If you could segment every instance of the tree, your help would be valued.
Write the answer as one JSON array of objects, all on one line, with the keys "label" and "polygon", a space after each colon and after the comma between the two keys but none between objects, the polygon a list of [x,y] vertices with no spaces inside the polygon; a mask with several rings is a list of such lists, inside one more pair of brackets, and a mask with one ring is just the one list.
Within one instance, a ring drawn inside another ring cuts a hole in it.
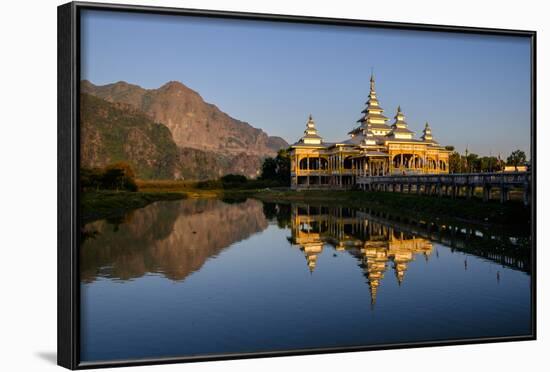
[{"label": "tree", "polygon": [[270,157],[265,159],[262,165],[261,176],[260,174],[260,179],[268,180],[272,180],[277,179],[278,174],[277,173],[277,163],[276,158],[272,158]]},{"label": "tree", "polygon": [[480,160],[478,155],[473,153],[470,153],[465,159],[466,167],[465,171],[468,173],[472,173],[479,172],[480,170]]},{"label": "tree", "polygon": [[119,162],[108,165],[105,169],[105,172],[103,177],[104,181],[104,188],[118,190],[137,191],[137,186],[135,180],[135,174],[132,168],[128,163],[124,162]]},{"label": "tree", "polygon": [[104,170],[100,168],[80,168],[80,186],[85,190],[97,190],[102,188],[102,179],[104,172]]},{"label": "tree", "polygon": [[480,171],[483,172],[493,172],[500,171],[501,169],[500,163],[497,157],[491,156],[480,157]]},{"label": "tree", "polygon": [[449,156],[449,172],[452,173],[458,173],[463,172],[464,168],[463,164],[463,160],[461,156],[458,152],[454,151]]},{"label": "tree", "polygon": [[102,189],[111,190],[116,190],[137,191],[137,185],[135,181],[135,174],[132,168],[128,163],[122,162],[111,164],[104,168],[81,168],[80,173],[80,181],[81,187],[85,190],[98,190]]},{"label": "tree", "polygon": [[517,171],[517,167],[521,165],[525,165],[527,161],[525,152],[522,152],[524,151],[518,149],[518,150],[513,151],[507,159],[507,165],[511,165],[515,167],[516,171]]},{"label": "tree", "polygon": [[244,175],[234,174],[228,174],[221,177],[220,180],[223,188],[236,188],[241,187],[246,184],[248,180]]},{"label": "tree", "polygon": [[290,158],[289,153],[287,149],[281,149],[275,158],[266,158],[262,165],[262,169],[261,174],[259,178],[263,180],[272,180],[277,182],[283,185],[288,185],[290,182]]}]

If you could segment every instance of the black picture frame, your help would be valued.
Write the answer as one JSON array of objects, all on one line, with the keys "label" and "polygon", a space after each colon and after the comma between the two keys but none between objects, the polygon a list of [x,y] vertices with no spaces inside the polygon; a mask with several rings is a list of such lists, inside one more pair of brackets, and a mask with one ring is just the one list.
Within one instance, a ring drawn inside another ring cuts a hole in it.
[{"label": "black picture frame", "polygon": [[[536,179],[536,32],[532,31],[389,22],[348,19],[325,18],[271,14],[263,14],[161,7],[79,2],[71,2],[58,7],[58,254],[58,335],[57,352],[59,365],[71,369],[130,366],[188,362],[329,353],[435,346],[473,344],[532,340],[536,340]],[[80,12],[84,9],[202,17],[299,23],[303,24],[336,25],[422,31],[433,31],[485,35],[519,36],[529,38],[531,43],[531,168],[532,175],[531,190],[531,234],[532,240],[531,259],[532,265],[531,284],[532,334],[523,336],[408,343],[370,346],[291,350],[284,351],[225,354],[193,357],[147,358],[142,359],[83,363],[79,360],[80,339],[79,332],[80,300],[78,251],[79,247],[79,181],[77,176],[79,169],[79,114],[80,64]]]}]

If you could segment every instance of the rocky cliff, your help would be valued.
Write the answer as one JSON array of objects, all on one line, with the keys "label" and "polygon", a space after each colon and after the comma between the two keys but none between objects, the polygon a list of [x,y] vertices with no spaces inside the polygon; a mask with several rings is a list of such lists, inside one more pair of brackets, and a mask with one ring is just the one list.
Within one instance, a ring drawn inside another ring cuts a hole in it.
[{"label": "rocky cliff", "polygon": [[148,179],[169,179],[180,174],[181,163],[179,159],[179,150],[173,140],[169,129],[162,124],[154,122],[149,116],[129,105],[121,103],[111,103],[87,94],[82,94],[80,98],[81,137],[81,166],[86,168],[101,167],[114,162],[124,161],[130,164],[139,178]]},{"label": "rocky cliff", "polygon": [[[263,159],[269,156],[274,156],[278,150],[289,145],[282,138],[269,136],[262,130],[231,117],[212,104],[205,102],[199,94],[179,82],[170,82],[157,89],[146,89],[124,82],[97,86],[88,81],[81,81],[81,92],[95,96],[109,102],[126,104],[146,114],[152,121],[163,124],[170,130],[174,142],[180,151],[183,178],[208,179],[212,174],[219,175],[237,173],[253,177],[257,176]],[[196,164],[196,159],[205,159],[212,168],[208,170],[201,170],[201,164]]]}]

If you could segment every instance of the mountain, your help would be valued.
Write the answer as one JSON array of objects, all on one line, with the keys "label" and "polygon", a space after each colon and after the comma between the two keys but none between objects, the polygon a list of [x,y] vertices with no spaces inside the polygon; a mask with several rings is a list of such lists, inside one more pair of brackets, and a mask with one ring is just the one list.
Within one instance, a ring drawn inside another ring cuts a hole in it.
[{"label": "mountain", "polygon": [[170,179],[179,175],[180,162],[179,157],[179,149],[173,140],[169,129],[162,124],[154,122],[149,116],[127,104],[119,103],[112,103],[84,93],[80,96],[81,142],[81,166],[89,168],[96,167],[102,167],[110,163],[125,161],[130,163],[139,178],[150,179]]},{"label": "mountain", "polygon": [[[170,131],[174,141],[180,150],[183,169],[197,168],[197,164],[188,163],[198,158],[206,158],[215,168],[208,171],[222,175],[235,171],[253,178],[258,175],[261,163],[265,157],[274,156],[279,149],[288,147],[288,143],[281,138],[268,136],[263,130],[256,128],[245,122],[235,119],[223,112],[215,105],[205,102],[199,94],[179,82],[169,82],[157,89],[145,89],[139,86],[121,82],[101,86],[97,86],[88,81],[81,81],[81,92],[93,95],[110,102],[127,104],[145,113],[155,122],[164,124]],[[182,172],[192,178],[205,178],[205,176],[191,171]]]}]

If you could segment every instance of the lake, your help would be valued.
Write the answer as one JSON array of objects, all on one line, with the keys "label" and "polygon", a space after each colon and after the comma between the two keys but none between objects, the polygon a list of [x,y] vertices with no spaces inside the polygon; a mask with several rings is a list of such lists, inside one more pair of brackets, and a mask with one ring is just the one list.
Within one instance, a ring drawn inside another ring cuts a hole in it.
[{"label": "lake", "polygon": [[91,222],[84,226],[80,251],[81,290],[81,362],[320,348],[342,346],[375,345],[455,339],[527,335],[531,333],[531,292],[529,231],[511,231],[434,221],[413,220],[366,208],[356,209],[332,205],[284,204],[263,203],[256,200],[187,199],[179,201],[158,202],[129,213],[123,218]]}]

